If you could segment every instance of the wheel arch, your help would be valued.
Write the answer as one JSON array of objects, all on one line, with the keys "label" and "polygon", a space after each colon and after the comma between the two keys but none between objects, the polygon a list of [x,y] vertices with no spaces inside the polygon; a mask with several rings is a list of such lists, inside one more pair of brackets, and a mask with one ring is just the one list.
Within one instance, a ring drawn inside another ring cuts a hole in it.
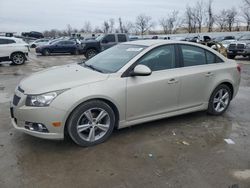
[{"label": "wheel arch", "polygon": [[232,100],[234,95],[234,91],[235,93],[233,85],[230,81],[226,80],[224,81],[223,81],[218,84],[217,84],[215,88],[213,88],[212,93],[211,92],[210,97],[211,95],[216,88],[221,85],[225,85],[229,87],[231,91],[231,96],[230,100]]},{"label": "wheel arch", "polygon": [[67,128],[69,119],[72,114],[77,107],[78,107],[84,103],[91,101],[96,100],[102,101],[109,105],[111,107],[115,114],[115,128],[117,129],[119,124],[120,114],[118,109],[116,105],[112,101],[105,98],[97,97],[98,98],[87,99],[89,100],[82,101],[71,109],[69,113],[67,114],[65,123],[64,128],[64,135],[68,135],[68,133]]},{"label": "wheel arch", "polygon": [[25,57],[25,53],[21,51],[15,51],[10,54],[10,58],[12,58],[13,55],[17,53],[20,53],[24,55]]}]

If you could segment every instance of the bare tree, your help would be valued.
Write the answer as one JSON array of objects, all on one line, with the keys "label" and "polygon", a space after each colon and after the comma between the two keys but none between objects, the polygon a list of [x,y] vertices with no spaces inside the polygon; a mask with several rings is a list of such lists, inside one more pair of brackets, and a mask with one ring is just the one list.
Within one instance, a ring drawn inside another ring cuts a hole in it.
[{"label": "bare tree", "polygon": [[250,0],[243,0],[243,1],[245,4],[246,5],[249,7],[250,7]]},{"label": "bare tree", "polygon": [[154,22],[153,24],[152,19],[151,17],[144,14],[139,14],[141,15],[138,15],[136,19],[135,26],[142,36],[154,26]]},{"label": "bare tree", "polygon": [[170,34],[175,33],[176,30],[178,25],[178,11],[175,11],[175,9],[172,13],[167,16],[167,18],[161,18],[159,21],[160,24],[163,29],[164,33],[166,34]]},{"label": "bare tree", "polygon": [[224,8],[217,16],[216,14],[215,20],[217,25],[219,26],[220,32],[224,31],[226,28],[227,22],[226,24],[227,20],[227,12]]},{"label": "bare tree", "polygon": [[198,32],[201,33],[202,26],[205,12],[204,6],[205,8],[203,1],[198,1],[196,5],[193,9],[194,10],[193,15],[193,16],[195,20],[195,24],[197,24],[198,28]]},{"label": "bare tree", "polygon": [[113,32],[115,22],[116,21],[112,18],[109,19],[110,33],[114,33]]},{"label": "bare tree", "polygon": [[110,28],[110,26],[108,22],[109,21],[104,21],[103,26],[103,31],[104,33],[108,33]]},{"label": "bare tree", "polygon": [[212,6],[213,0],[209,0],[207,7],[207,24],[208,32],[212,32],[213,28],[213,27],[215,20],[213,13]]},{"label": "bare tree", "polygon": [[82,30],[87,33],[91,33],[92,31],[92,27],[90,22],[89,21],[85,21],[83,26]]},{"label": "bare tree", "polygon": [[128,21],[123,24],[123,29],[124,33],[129,33],[133,32],[133,31],[135,28],[134,24],[130,21]]},{"label": "bare tree", "polygon": [[72,36],[71,35],[73,31],[73,30],[70,24],[67,24],[67,26],[66,31],[68,36]]},{"label": "bare tree", "polygon": [[119,29],[120,33],[124,33],[123,24],[121,17],[120,16],[118,20],[119,22]]},{"label": "bare tree", "polygon": [[246,23],[246,30],[249,31],[250,31],[250,0],[249,1],[245,0],[242,2],[244,2],[246,6],[243,6],[241,9],[241,13],[243,18]]},{"label": "bare tree", "polygon": [[196,21],[194,12],[196,12],[193,10],[195,9],[189,6],[187,6],[186,9],[184,17],[186,18],[184,18],[184,22],[187,26],[187,29],[188,33],[195,33],[196,31]]},{"label": "bare tree", "polygon": [[232,8],[227,10],[226,12],[227,14],[226,13],[227,18],[226,23],[227,21],[228,30],[231,32],[233,28],[234,23],[235,25],[236,19],[237,11],[234,7]]}]

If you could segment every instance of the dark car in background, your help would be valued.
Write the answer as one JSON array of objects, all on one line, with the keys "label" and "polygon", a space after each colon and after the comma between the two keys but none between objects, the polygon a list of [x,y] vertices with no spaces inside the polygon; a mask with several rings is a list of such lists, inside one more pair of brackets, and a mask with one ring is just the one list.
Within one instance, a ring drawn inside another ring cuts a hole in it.
[{"label": "dark car in background", "polygon": [[128,35],[123,33],[117,33],[113,34],[109,33],[111,34],[104,34],[99,36],[94,40],[88,40],[82,41],[83,51],[84,54],[87,59],[88,59],[94,56],[102,51],[107,49],[119,43],[125,42],[129,41]]},{"label": "dark car in background", "polygon": [[20,34],[24,37],[35,38],[37,39],[44,38],[43,34],[39,32],[33,31],[29,32],[23,32]]},{"label": "dark car in background", "polygon": [[83,53],[83,48],[81,44],[75,40],[59,40],[54,42],[53,42],[46,45],[40,46],[36,48],[36,53],[39,53],[46,56],[55,53],[68,53],[72,54],[77,55],[81,53]]}]

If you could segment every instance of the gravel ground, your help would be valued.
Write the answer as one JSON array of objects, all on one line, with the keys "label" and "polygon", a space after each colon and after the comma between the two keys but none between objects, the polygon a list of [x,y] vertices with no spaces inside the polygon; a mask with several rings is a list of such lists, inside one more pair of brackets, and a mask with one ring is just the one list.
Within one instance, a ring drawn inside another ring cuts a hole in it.
[{"label": "gravel ground", "polygon": [[[207,115],[204,111],[152,122],[115,131],[108,141],[95,147],[83,148],[76,146],[71,140],[59,141],[53,141],[36,138],[16,131],[10,124],[9,111],[9,100],[16,86],[23,77],[48,67],[82,61],[84,56],[61,55],[44,57],[31,53],[29,62],[21,66],[10,66],[8,62],[0,66],[0,176],[0,188],[31,187],[71,187],[134,188],[142,187],[147,188],[157,187],[192,188],[250,188],[250,182],[250,65],[249,59],[238,58],[237,60],[243,67],[241,84],[239,92],[226,113],[222,116],[216,117]],[[232,139],[236,144],[228,144],[223,140],[227,138]]]}]

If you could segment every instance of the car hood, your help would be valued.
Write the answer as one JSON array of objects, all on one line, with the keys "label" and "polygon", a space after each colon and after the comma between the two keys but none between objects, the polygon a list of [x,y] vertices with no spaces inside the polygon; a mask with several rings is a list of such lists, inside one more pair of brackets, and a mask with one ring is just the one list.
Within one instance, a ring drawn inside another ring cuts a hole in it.
[{"label": "car hood", "polygon": [[39,94],[58,90],[71,88],[86,84],[92,83],[95,82],[102,81],[108,78],[109,74],[104,74],[84,67],[78,64],[69,64],[71,65],[66,65],[62,66],[52,67],[48,69],[35,73],[28,77],[24,79],[20,82],[19,87],[24,90],[25,94]]}]

